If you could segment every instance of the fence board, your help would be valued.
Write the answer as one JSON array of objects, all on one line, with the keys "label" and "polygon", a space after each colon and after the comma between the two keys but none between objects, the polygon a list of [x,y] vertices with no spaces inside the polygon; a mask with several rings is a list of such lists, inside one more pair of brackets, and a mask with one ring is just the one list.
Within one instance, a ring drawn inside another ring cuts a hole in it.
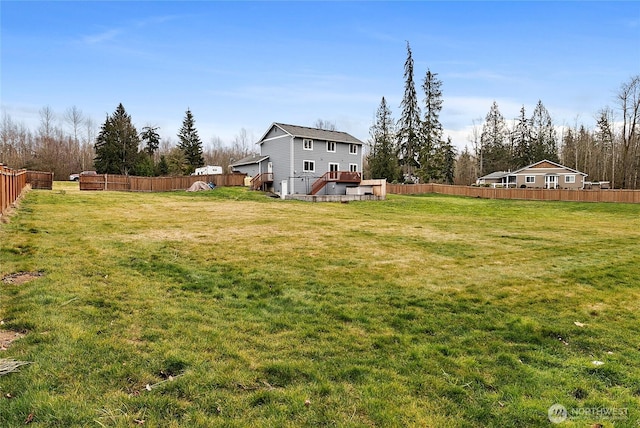
[{"label": "fence board", "polygon": [[146,192],[161,192],[181,190],[187,190],[195,181],[203,181],[207,183],[212,183],[219,187],[228,186],[243,186],[244,182],[245,174],[224,174],[170,177],[144,177],[105,174],[99,175],[80,175],[80,190],[104,190],[123,191]]},{"label": "fence board", "polygon": [[21,170],[16,170],[0,164],[0,216],[4,215],[15,201],[17,200],[27,184],[26,177],[27,179],[27,171],[23,169]]},{"label": "fence board", "polygon": [[28,184],[31,184],[31,188],[34,189],[52,190],[54,173],[53,172],[31,171],[27,171],[27,176],[26,180]]},{"label": "fence board", "polygon": [[446,185],[429,183],[427,184],[387,184],[387,193],[402,195],[432,193],[492,199],[513,199],[555,201],[599,202],[640,203],[640,190],[612,189],[603,190],[535,189],[516,189],[512,188],[506,189],[482,187]]}]

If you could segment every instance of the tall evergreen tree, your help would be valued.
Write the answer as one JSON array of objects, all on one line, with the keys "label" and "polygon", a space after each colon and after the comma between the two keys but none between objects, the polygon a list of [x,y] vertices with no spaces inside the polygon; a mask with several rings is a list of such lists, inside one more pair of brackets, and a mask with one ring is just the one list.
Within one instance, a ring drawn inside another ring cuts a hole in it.
[{"label": "tall evergreen tree", "polygon": [[499,171],[505,171],[509,169],[511,164],[511,155],[508,144],[507,137],[507,129],[505,120],[500,112],[496,101],[494,101],[486,117],[483,125],[481,137],[480,136],[483,154],[483,170],[480,175],[485,175],[492,172]]},{"label": "tall evergreen tree", "polygon": [[456,152],[450,137],[448,137],[446,141],[442,143],[440,149],[442,160],[440,175],[442,182],[446,184],[454,184],[455,174]]},{"label": "tall evergreen tree", "polygon": [[148,156],[152,157],[158,149],[160,144],[160,137],[157,131],[160,128],[156,127],[147,126],[143,128],[143,129],[140,135],[140,139],[144,146],[144,151]]},{"label": "tall evergreen tree", "polygon": [[178,146],[180,150],[184,153],[185,160],[187,165],[187,170],[183,171],[188,174],[194,172],[196,168],[204,165],[202,142],[195,127],[195,120],[189,108],[187,109],[183,124],[179,131],[178,136],[180,142]]},{"label": "tall evergreen tree", "polygon": [[570,128],[568,128],[563,136],[562,143],[562,158],[561,160],[562,164],[570,168],[577,169],[578,159],[578,153],[576,139],[576,131]]},{"label": "tall evergreen tree", "polygon": [[[439,115],[442,108],[442,83],[437,77],[437,73],[432,73],[428,68],[422,87],[425,94],[425,99],[424,118],[421,123],[420,137],[421,141],[419,148],[419,162],[420,166],[419,175],[424,182],[435,181],[440,181],[444,179],[442,175],[446,155],[443,150],[445,145],[442,140],[443,128],[439,120]],[[451,176],[451,180],[444,180],[451,183],[453,179]]]},{"label": "tall evergreen tree", "polygon": [[531,120],[531,154],[533,162],[537,162],[546,159],[554,162],[558,162],[557,135],[551,117],[549,113],[540,100],[539,100],[534,110]]},{"label": "tall evergreen tree", "polygon": [[526,166],[535,163],[531,154],[531,133],[529,120],[525,117],[525,107],[523,105],[513,131],[512,130],[513,150],[513,167],[514,169]]},{"label": "tall evergreen tree", "polygon": [[597,120],[596,129],[594,135],[595,141],[599,149],[601,166],[601,171],[600,175],[601,179],[610,181],[612,185],[614,185],[615,177],[615,151],[613,124],[613,113],[610,109],[606,108],[600,111]]},{"label": "tall evergreen tree", "polygon": [[398,180],[401,176],[396,147],[395,146],[395,127],[391,112],[387,105],[384,96],[376,113],[376,120],[370,129],[371,138],[370,143],[372,148],[368,160],[370,173],[373,178],[384,178],[391,182]]},{"label": "tall evergreen tree", "polygon": [[398,123],[397,141],[400,152],[400,161],[403,168],[403,172],[412,177],[419,166],[418,159],[420,141],[419,134],[421,113],[419,108],[415,86],[413,78],[414,74],[413,68],[414,64],[412,57],[412,52],[409,44],[407,41],[407,58],[405,62],[404,69],[405,86],[404,95],[401,104],[402,113]]},{"label": "tall evergreen tree", "polygon": [[131,118],[126,112],[122,104],[120,103],[113,114],[107,117],[101,128],[100,132],[96,139],[95,147],[96,155],[94,162],[97,173],[121,174],[125,175],[130,174],[135,174],[135,166],[138,160],[138,151],[139,139],[138,134],[134,126],[131,122]]}]

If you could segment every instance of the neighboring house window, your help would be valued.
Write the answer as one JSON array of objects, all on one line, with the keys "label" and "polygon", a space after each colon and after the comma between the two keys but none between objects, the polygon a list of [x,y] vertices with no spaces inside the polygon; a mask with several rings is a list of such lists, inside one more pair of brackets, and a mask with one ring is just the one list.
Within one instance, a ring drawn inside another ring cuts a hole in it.
[{"label": "neighboring house window", "polygon": [[535,183],[535,176],[526,176],[525,179],[525,183]]},{"label": "neighboring house window", "polygon": [[350,144],[349,149],[349,153],[352,154],[357,154],[358,152],[357,148],[358,148],[356,144]]},{"label": "neighboring house window", "polygon": [[303,139],[303,149],[306,150],[313,150],[313,140],[311,139]]},{"label": "neighboring house window", "polygon": [[356,164],[349,164],[349,171],[352,172],[358,172],[358,165]]},{"label": "neighboring house window", "polygon": [[315,161],[309,160],[304,160],[303,163],[303,172],[315,172]]},{"label": "neighboring house window", "polygon": [[331,141],[327,141],[327,152],[336,152],[336,143]]},{"label": "neighboring house window", "polygon": [[575,175],[566,175],[565,178],[565,183],[575,183]]}]

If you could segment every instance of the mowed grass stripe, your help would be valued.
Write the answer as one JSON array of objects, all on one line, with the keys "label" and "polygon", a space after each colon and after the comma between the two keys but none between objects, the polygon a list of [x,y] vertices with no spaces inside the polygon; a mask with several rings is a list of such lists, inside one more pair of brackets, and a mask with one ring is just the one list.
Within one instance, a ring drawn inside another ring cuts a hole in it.
[{"label": "mowed grass stripe", "polygon": [[223,188],[196,194],[181,192],[146,194],[78,191],[75,184],[57,183],[53,191],[31,191],[9,224],[0,225],[0,277],[17,272],[44,272],[43,276],[23,285],[0,284],[0,327],[27,333],[2,354],[35,363],[0,380],[0,426],[19,426],[32,414],[40,426],[130,426],[140,419],[150,426],[548,426],[547,409],[556,402],[570,408],[628,408],[628,417],[616,425],[635,426],[640,405],[639,331],[640,287],[640,208],[633,205],[484,200],[439,196],[389,196],[388,201],[341,204],[316,204],[275,200],[245,189]]}]

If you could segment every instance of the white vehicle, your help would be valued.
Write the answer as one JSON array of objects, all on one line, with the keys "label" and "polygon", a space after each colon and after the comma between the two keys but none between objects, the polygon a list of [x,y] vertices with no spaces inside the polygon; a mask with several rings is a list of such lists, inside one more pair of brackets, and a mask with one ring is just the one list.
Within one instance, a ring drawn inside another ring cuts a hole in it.
[{"label": "white vehicle", "polygon": [[221,166],[212,166],[208,165],[208,166],[197,168],[196,169],[194,173],[191,175],[215,175],[222,174],[223,170]]}]

